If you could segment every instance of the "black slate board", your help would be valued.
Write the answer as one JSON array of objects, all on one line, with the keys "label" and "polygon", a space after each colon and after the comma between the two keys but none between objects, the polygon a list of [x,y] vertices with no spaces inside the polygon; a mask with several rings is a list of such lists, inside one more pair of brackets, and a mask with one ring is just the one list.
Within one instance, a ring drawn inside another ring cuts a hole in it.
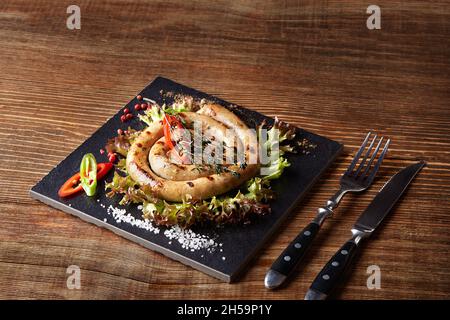
[{"label": "black slate board", "polygon": [[[125,125],[120,122],[121,110],[31,189],[31,196],[49,205],[102,227],[109,229],[126,238],[222,280],[230,282],[235,280],[237,276],[289,213],[341,151],[343,145],[323,137],[298,128],[297,139],[306,139],[317,146],[308,154],[289,155],[291,166],[287,168],[281,178],[275,181],[272,185],[277,194],[277,199],[271,202],[272,213],[254,220],[251,224],[245,225],[227,226],[218,228],[208,227],[193,229],[198,234],[203,234],[214,239],[218,246],[211,252],[205,249],[192,251],[184,249],[177,241],[168,239],[164,234],[165,228],[160,228],[159,235],[124,222],[118,223],[107,213],[108,206],[120,207],[117,199],[108,199],[102,191],[93,199],[83,194],[67,200],[60,199],[57,194],[59,187],[71,176],[79,170],[80,161],[84,154],[92,151],[100,162],[107,161],[105,156],[100,156],[98,150],[104,146],[108,138],[115,136],[118,128],[124,128],[130,125],[138,130],[144,126],[136,118]],[[160,91],[186,94],[200,99],[205,98],[216,102],[229,108],[244,120],[252,127],[264,120],[272,123],[272,119],[254,111],[239,107],[235,107],[224,101],[158,76],[140,94],[161,103],[163,98]],[[125,208],[135,219],[141,219],[141,215],[136,206]],[[130,108],[138,102],[135,98],[126,106]],[[103,180],[99,185],[99,190],[105,189]],[[113,173],[111,171],[106,180],[110,181]]]}]

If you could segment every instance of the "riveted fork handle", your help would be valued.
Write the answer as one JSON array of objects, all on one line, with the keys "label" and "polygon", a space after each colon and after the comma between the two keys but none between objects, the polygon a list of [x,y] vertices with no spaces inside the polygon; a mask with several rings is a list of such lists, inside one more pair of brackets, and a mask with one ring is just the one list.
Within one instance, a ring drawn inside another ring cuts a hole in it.
[{"label": "riveted fork handle", "polygon": [[[316,222],[312,222],[304,228],[297,236],[286,248],[272,265],[270,269],[283,276],[283,283],[285,278],[292,274],[292,273],[300,263],[304,257],[314,239],[318,233],[320,226]],[[266,276],[266,286],[271,289],[277,287],[282,284],[278,281],[272,283],[268,276]]]}]

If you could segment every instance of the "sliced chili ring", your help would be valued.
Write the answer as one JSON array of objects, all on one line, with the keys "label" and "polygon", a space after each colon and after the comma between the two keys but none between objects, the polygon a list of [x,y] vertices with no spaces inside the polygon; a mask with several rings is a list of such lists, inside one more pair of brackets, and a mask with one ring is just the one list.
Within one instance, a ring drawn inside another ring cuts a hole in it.
[{"label": "sliced chili ring", "polygon": [[175,116],[169,115],[166,114],[163,120],[163,130],[165,138],[165,142],[169,149],[173,149],[175,147],[173,143],[172,138],[171,129],[176,127],[182,129],[183,127],[182,123]]},{"label": "sliced chili ring", "polygon": [[80,176],[81,184],[83,188],[88,196],[94,196],[96,192],[97,188],[97,162],[94,155],[91,153],[87,153],[83,158],[81,162],[80,169]]},{"label": "sliced chili ring", "polygon": [[[83,190],[81,183],[81,176],[79,172],[78,172],[66,181],[61,187],[58,192],[59,197],[64,198],[69,197],[78,193]],[[97,180],[100,180],[112,169],[113,165],[112,163],[98,163],[97,166]]]}]

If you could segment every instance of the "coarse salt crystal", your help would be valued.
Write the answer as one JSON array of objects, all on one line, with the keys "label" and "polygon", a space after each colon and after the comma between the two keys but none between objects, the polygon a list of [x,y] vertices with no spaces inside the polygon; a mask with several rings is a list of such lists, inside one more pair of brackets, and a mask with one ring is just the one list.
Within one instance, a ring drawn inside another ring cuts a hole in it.
[{"label": "coarse salt crystal", "polygon": [[[187,230],[183,229],[178,226],[174,226],[164,231],[164,236],[170,240],[175,240],[180,244],[182,248],[192,252],[205,249],[210,253],[215,251],[217,247],[223,245],[216,243],[213,239],[206,235],[196,233],[189,229]],[[156,234],[160,234],[160,229],[156,227],[147,219],[144,220],[136,218],[126,211],[126,209],[121,209],[110,205],[107,210],[107,214],[113,217],[117,224],[123,222],[139,228],[147,230]],[[169,245],[171,245],[173,241],[168,241]],[[106,223],[106,218],[104,220]]]},{"label": "coarse salt crystal", "polygon": [[205,235],[195,233],[191,230],[183,230],[178,226],[174,226],[164,231],[164,235],[169,239],[174,239],[178,241],[183,249],[190,250],[192,252],[204,249],[206,249],[211,252],[217,247],[217,243],[212,239],[211,239]]},{"label": "coarse salt crystal", "polygon": [[111,206],[109,206],[107,210],[108,215],[110,215],[114,218],[117,223],[121,223],[122,221],[131,225],[154,233],[155,234],[159,234],[160,230],[160,229],[154,226],[153,225],[149,220],[145,219],[146,220],[137,219],[127,212],[126,209],[122,209]]}]

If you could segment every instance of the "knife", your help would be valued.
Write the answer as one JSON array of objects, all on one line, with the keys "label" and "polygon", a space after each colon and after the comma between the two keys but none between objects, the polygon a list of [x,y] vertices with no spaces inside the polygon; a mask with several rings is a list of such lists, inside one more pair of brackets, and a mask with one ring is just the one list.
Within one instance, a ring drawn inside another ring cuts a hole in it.
[{"label": "knife", "polygon": [[314,280],[305,296],[305,300],[323,300],[327,298],[336,285],[342,278],[355,255],[359,247],[361,240],[369,237],[375,230],[390,211],[419,171],[420,171],[425,164],[424,160],[403,169],[393,176],[382,188],[366,209],[360,216],[351,230],[353,237],[344,244],[328,262]]}]

